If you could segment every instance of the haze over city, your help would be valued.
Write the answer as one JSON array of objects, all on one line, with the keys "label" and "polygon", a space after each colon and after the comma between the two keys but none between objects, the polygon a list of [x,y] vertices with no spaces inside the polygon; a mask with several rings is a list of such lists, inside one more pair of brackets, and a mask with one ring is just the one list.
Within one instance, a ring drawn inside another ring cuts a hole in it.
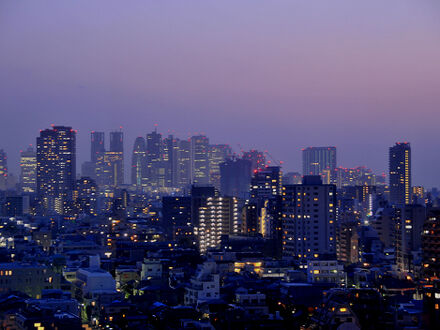
[{"label": "haze over city", "polygon": [[1,147],[7,152],[9,167],[18,175],[19,151],[34,141],[40,130],[52,124],[71,126],[78,131],[78,165],[89,156],[89,137],[92,130],[114,130],[122,126],[125,134],[125,149],[130,151],[136,136],[144,136],[157,124],[162,133],[172,130],[182,138],[200,132],[206,133],[214,143],[228,143],[238,152],[239,146],[268,150],[276,158],[284,161],[285,170],[301,171],[301,148],[316,145],[335,145],[338,149],[338,166],[366,165],[377,172],[387,172],[387,148],[396,141],[411,141],[413,160],[413,183],[431,187],[440,185],[437,166],[440,160],[437,143],[440,101],[440,14],[438,1],[378,1],[358,2],[337,0],[333,1],[215,1],[167,2],[131,1],[129,7],[117,1],[3,1],[0,5],[0,107],[2,111]]}]

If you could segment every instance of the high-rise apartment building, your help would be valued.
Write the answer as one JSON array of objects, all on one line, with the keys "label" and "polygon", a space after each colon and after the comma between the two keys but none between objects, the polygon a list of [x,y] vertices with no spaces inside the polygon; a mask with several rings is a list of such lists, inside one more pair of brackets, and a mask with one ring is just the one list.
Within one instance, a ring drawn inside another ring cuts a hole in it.
[{"label": "high-rise apartment building", "polygon": [[287,185],[283,186],[282,205],[283,229],[283,254],[287,256],[293,256],[303,259],[316,258],[323,254],[336,254],[336,248],[335,233],[336,219],[336,185],[323,184],[320,176],[304,176],[302,185]]},{"label": "high-rise apartment building", "polygon": [[399,270],[405,272],[411,272],[415,271],[414,264],[417,258],[417,254],[420,252],[421,246],[421,239],[424,223],[426,219],[426,208],[421,205],[414,204],[410,205],[408,204],[403,206],[400,213],[400,218],[396,227],[396,263]]},{"label": "high-rise apartment building", "polygon": [[201,135],[191,137],[191,156],[192,178],[192,183],[196,184],[205,185],[209,184],[209,140],[205,135]]},{"label": "high-rise apartment building", "polygon": [[134,144],[133,149],[132,157],[131,178],[131,183],[137,187],[141,187],[144,178],[146,178],[147,166],[147,152],[145,140],[143,137],[137,137]]},{"label": "high-rise apartment building", "polygon": [[20,157],[20,184],[22,192],[27,193],[35,193],[37,189],[37,162],[36,153],[30,145],[26,150],[21,152]]},{"label": "high-rise apartment building", "polygon": [[333,180],[334,172],[336,168],[336,147],[309,147],[302,150],[303,175],[319,175],[323,177],[328,184]]},{"label": "high-rise apartment building", "polygon": [[205,253],[210,248],[218,248],[221,242],[221,235],[237,234],[240,232],[240,228],[238,208],[238,202],[236,198],[232,197],[219,197],[215,196],[206,198],[206,204],[198,208],[199,218],[198,236],[200,252]]},{"label": "high-rise apartment building", "polygon": [[37,139],[37,194],[45,209],[50,212],[54,211],[59,214],[63,214],[67,204],[75,187],[76,173],[76,133],[71,127],[59,126],[55,126],[51,129],[47,129],[40,132],[40,136]]},{"label": "high-rise apartment building", "polygon": [[390,202],[397,205],[411,204],[411,150],[409,142],[399,142],[389,149],[389,180],[390,198]]},{"label": "high-rise apartment building", "polygon": [[273,198],[275,196],[280,196],[282,191],[282,172],[280,166],[271,166],[255,172],[251,180],[251,198],[260,200]]}]

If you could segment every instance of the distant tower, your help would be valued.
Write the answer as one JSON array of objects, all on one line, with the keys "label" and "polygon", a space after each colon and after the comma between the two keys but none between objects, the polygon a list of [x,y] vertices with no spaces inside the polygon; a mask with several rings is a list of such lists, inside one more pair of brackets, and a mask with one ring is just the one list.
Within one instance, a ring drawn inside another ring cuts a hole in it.
[{"label": "distant tower", "polygon": [[186,140],[182,140],[178,142],[177,171],[177,185],[180,187],[187,187],[191,182],[191,145],[190,141]]},{"label": "distant tower", "polygon": [[63,214],[67,203],[72,196],[71,195],[75,187],[76,171],[76,133],[71,127],[59,126],[55,126],[51,129],[47,129],[40,132],[40,136],[37,139],[37,193],[46,210],[55,212],[59,214]]},{"label": "distant tower", "polygon": [[230,158],[232,154],[232,150],[230,146],[226,144],[218,144],[214,145],[209,145],[209,170],[210,176],[209,180],[211,185],[215,186],[218,189],[220,189],[220,164],[227,160],[226,159]]},{"label": "distant tower", "polygon": [[248,152],[243,152],[243,156],[242,157],[243,159],[251,161],[251,169],[253,173],[256,170],[261,170],[265,168],[266,164],[266,158],[263,152],[259,151],[252,149],[254,150],[246,151]]},{"label": "distant tower", "polygon": [[336,167],[336,147],[309,147],[302,150],[303,171],[303,175],[318,175],[322,176],[325,181],[330,182],[334,175]]},{"label": "distant tower", "polygon": [[21,190],[25,193],[35,193],[37,189],[37,184],[36,180],[37,176],[37,166],[36,153],[31,145],[26,151],[21,151],[20,164],[20,180]]},{"label": "distant tower", "polygon": [[109,155],[113,160],[114,175],[115,181],[118,186],[124,183],[124,159],[123,136],[123,131],[115,131],[110,133],[110,150]]},{"label": "distant tower", "polygon": [[250,190],[251,182],[251,161],[244,159],[229,159],[224,162],[220,164],[220,170],[221,194],[225,196],[229,196],[238,197],[244,199],[248,199]]},{"label": "distant tower", "polygon": [[389,149],[389,178],[390,198],[390,202],[397,205],[411,204],[411,151],[410,144],[406,142],[399,142]]},{"label": "distant tower", "polygon": [[191,151],[192,183],[196,184],[205,185],[209,184],[209,140],[205,135],[201,135],[191,137]]},{"label": "distant tower", "polygon": [[137,137],[134,144],[132,158],[131,179],[131,183],[139,188],[142,184],[142,179],[146,177],[147,163],[147,155],[145,139],[142,137]]},{"label": "distant tower", "polygon": [[96,163],[97,158],[100,153],[104,153],[105,151],[105,137],[104,132],[98,132],[92,131],[91,134],[91,162]]},{"label": "distant tower", "polygon": [[148,184],[153,187],[164,186],[164,182],[159,182],[164,180],[165,173],[160,173],[160,169],[162,165],[162,156],[163,150],[162,139],[162,135],[155,130],[149,134],[147,134],[147,138],[146,142],[147,148],[147,172]]}]

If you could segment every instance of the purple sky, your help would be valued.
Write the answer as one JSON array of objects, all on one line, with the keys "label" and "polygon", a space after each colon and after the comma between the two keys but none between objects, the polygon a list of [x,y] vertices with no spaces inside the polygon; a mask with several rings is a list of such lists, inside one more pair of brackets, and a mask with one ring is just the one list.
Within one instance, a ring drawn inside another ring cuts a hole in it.
[{"label": "purple sky", "polygon": [[94,130],[109,131],[123,125],[126,136],[126,150],[130,152],[135,137],[151,131],[155,122],[159,124],[159,131],[174,130],[178,136],[185,137],[190,133],[205,132],[213,143],[230,143],[236,151],[238,142],[245,148],[267,149],[277,158],[285,161],[285,170],[301,170],[300,148],[315,145],[334,145],[338,147],[338,163],[342,166],[366,165],[377,171],[387,170],[387,149],[396,141],[411,141],[413,153],[413,183],[440,187],[439,165],[440,161],[439,133],[440,123],[440,2],[436,0],[380,0],[358,1],[349,0],[229,1],[152,1],[142,0],[8,1],[0,1],[0,147],[7,151],[11,169],[16,172],[20,149],[35,141],[40,129],[49,127],[51,123],[69,125],[78,129],[79,164],[89,157],[89,131]]}]

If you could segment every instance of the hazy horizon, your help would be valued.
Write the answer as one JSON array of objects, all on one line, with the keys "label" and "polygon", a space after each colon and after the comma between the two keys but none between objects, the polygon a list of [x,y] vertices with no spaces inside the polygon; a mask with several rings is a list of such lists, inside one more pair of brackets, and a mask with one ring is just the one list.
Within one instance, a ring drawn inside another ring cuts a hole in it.
[{"label": "hazy horizon", "polygon": [[276,159],[284,161],[283,171],[301,171],[301,147],[331,145],[338,147],[338,165],[346,167],[365,165],[379,174],[388,170],[388,148],[398,141],[411,141],[413,185],[440,186],[437,166],[440,162],[440,149],[436,143],[440,111],[440,4],[435,0],[419,2],[403,0],[356,2],[347,0],[291,1],[175,1],[159,2],[136,0],[126,3],[110,0],[64,2],[47,0],[43,1],[4,1],[0,3],[0,106],[2,117],[0,148],[7,152],[9,169],[18,175],[19,151],[35,141],[40,129],[49,128],[51,124],[71,126],[78,131],[78,150],[77,172],[90,155],[90,130],[102,131],[109,132],[122,126],[125,136],[125,156],[130,161],[134,138],[152,131],[157,123],[159,132],[166,134],[170,128],[177,137],[186,138],[191,133],[205,133],[212,143],[229,143],[235,151],[252,148],[269,151]]}]

